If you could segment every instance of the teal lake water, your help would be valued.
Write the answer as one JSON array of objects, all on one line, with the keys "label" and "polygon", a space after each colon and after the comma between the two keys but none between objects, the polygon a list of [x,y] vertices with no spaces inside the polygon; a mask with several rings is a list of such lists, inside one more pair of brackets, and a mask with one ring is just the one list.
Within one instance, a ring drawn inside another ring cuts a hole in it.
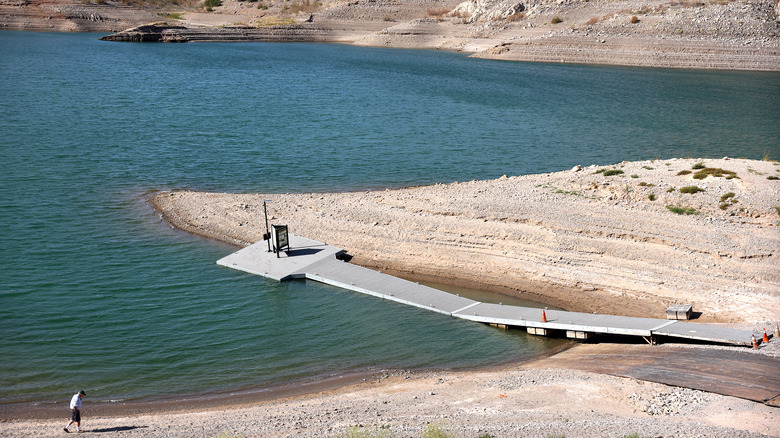
[{"label": "teal lake water", "polygon": [[144,197],[150,191],[177,188],[239,192],[337,191],[417,185],[563,170],[574,166],[669,157],[780,157],[780,75],[776,73],[719,72],[517,63],[476,60],[457,53],[394,50],[318,44],[128,44],[97,41],[100,35],[0,32],[0,399],[3,403],[63,401],[81,387],[95,400],[134,399],[219,391],[371,369],[480,366],[531,357],[560,342],[495,329],[310,282],[278,283],[217,267],[215,261],[236,249],[171,230],[149,209]]}]

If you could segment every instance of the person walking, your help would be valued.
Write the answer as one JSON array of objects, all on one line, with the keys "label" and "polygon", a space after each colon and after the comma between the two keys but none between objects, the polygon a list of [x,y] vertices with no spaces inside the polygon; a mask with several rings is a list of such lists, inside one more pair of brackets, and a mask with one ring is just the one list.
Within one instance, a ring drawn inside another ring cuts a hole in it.
[{"label": "person walking", "polygon": [[69,427],[75,422],[77,427],[76,431],[81,432],[80,428],[81,416],[81,406],[82,398],[86,395],[84,390],[80,390],[78,393],[73,396],[70,402],[70,406],[71,420],[63,430],[67,433],[69,432]]}]

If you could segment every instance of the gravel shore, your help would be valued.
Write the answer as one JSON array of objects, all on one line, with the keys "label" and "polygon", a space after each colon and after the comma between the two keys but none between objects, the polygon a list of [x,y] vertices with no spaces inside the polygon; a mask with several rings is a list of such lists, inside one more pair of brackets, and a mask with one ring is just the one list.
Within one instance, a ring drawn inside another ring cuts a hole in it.
[{"label": "gravel shore", "polygon": [[[198,436],[203,437],[337,437],[358,429],[364,436],[419,437],[428,428],[435,427],[459,438],[496,437],[620,437],[632,434],[655,437],[747,437],[780,436],[780,410],[759,403],[688,389],[574,370],[556,369],[527,369],[519,367],[511,369],[463,372],[417,373],[402,372],[389,374],[355,385],[328,392],[228,408],[164,414],[93,418],[89,414],[89,403],[85,401],[85,428],[87,433],[109,433],[113,436],[156,437]],[[2,435],[7,437],[62,436],[66,417],[61,420],[11,421],[2,424]]]}]

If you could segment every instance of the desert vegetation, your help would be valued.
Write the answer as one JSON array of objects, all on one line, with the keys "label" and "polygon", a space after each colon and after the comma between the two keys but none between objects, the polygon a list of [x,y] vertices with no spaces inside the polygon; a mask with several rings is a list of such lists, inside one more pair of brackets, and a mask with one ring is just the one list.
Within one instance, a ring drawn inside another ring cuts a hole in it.
[{"label": "desert vegetation", "polygon": [[442,7],[440,8],[432,8],[427,10],[426,12],[426,16],[434,18],[440,21],[444,19],[446,15],[450,13],[451,10],[447,8]]},{"label": "desert vegetation", "polygon": [[695,208],[678,206],[671,205],[667,205],[666,208],[670,211],[676,214],[683,215],[691,215],[698,214],[698,212]]},{"label": "desert vegetation", "polygon": [[595,172],[596,173],[600,173],[604,175],[605,176],[611,176],[620,175],[624,173],[624,171],[619,169],[601,169]]},{"label": "desert vegetation", "polygon": [[699,180],[704,179],[709,176],[718,177],[724,177],[727,179],[739,178],[735,172],[718,168],[713,168],[703,167],[693,174],[693,178]]},{"label": "desert vegetation", "polygon": [[705,191],[705,190],[697,186],[684,186],[686,187],[682,187],[679,189],[680,193],[689,194],[694,194],[696,193]]},{"label": "desert vegetation", "polygon": [[203,6],[206,10],[210,12],[214,10],[214,8],[218,7],[222,5],[221,0],[204,0]]},{"label": "desert vegetation", "polygon": [[730,206],[734,205],[738,202],[736,199],[736,194],[733,192],[728,192],[720,197],[720,202],[719,207],[721,210],[725,210]]}]

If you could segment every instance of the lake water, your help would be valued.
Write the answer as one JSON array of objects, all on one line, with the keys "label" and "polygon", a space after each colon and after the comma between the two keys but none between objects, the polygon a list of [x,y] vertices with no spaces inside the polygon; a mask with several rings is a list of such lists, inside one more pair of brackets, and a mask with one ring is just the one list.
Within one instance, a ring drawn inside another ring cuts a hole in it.
[{"label": "lake water", "polygon": [[145,195],[156,190],[179,188],[240,192],[338,191],[416,185],[565,170],[574,166],[669,157],[780,157],[780,75],[773,73],[722,72],[514,63],[470,59],[461,54],[432,51],[408,51],[319,44],[139,44],[100,42],[96,34],[0,32],[0,334],[0,399],[4,402],[65,401],[75,389],[84,388],[93,400],[141,399],[265,385],[361,370],[472,367],[532,357],[561,342],[495,329],[310,282],[279,283],[217,267],[215,261],[236,249],[171,230],[147,207]]}]

